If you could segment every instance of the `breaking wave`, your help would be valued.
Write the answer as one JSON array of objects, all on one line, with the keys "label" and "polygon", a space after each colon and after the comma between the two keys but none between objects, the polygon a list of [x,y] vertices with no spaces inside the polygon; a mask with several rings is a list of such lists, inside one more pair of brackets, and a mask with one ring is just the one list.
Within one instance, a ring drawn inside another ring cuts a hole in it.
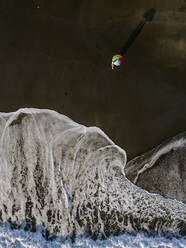
[{"label": "breaking wave", "polygon": [[95,239],[104,238],[112,234],[121,234],[125,232],[134,233],[140,231],[148,233],[159,233],[176,236],[186,235],[186,205],[175,200],[167,199],[157,194],[152,194],[136,186],[127,179],[124,172],[124,168],[126,164],[126,152],[115,144],[97,127],[86,127],[76,123],[67,117],[50,110],[28,109],[21,109],[13,113],[0,113],[0,222],[9,223],[13,227],[35,232],[41,229],[44,237],[51,240],[57,235],[64,239],[68,237],[74,238],[83,235],[88,235]]}]

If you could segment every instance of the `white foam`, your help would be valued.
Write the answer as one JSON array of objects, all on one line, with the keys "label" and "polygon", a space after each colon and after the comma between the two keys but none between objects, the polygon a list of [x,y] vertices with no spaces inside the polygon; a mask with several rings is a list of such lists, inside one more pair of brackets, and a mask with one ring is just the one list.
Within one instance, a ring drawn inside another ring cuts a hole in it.
[{"label": "white foam", "polygon": [[126,163],[126,152],[114,144],[98,127],[87,127],[77,124],[67,117],[50,110],[21,109],[8,116],[1,114],[3,118],[7,119],[7,124],[3,123],[4,131],[0,138],[0,183],[0,209],[2,213],[2,222],[10,221],[21,226],[25,221],[47,228],[52,233],[65,237],[73,233],[78,234],[88,233],[97,236],[107,233],[116,233],[120,230],[135,230],[152,228],[153,230],[177,233],[185,221],[185,205],[165,199],[160,196],[147,193],[127,180],[124,174],[124,167]]},{"label": "white foam", "polygon": [[186,240],[182,238],[182,239],[173,238],[171,239],[167,239],[163,237],[158,236],[153,238],[151,237],[146,237],[143,233],[139,233],[135,236],[127,234],[121,235],[116,237],[112,236],[105,240],[100,240],[94,241],[88,238],[77,238],[74,243],[67,241],[63,242],[59,239],[52,241],[46,241],[42,236],[40,232],[32,233],[28,231],[28,232],[21,230],[11,230],[7,225],[2,225],[0,228],[0,247],[5,248],[72,248],[70,247],[79,248],[139,248],[186,248]]},{"label": "white foam", "polygon": [[173,149],[175,150],[186,145],[186,139],[182,138],[181,139],[173,141],[169,143],[168,143],[164,146],[160,146],[159,150],[155,152],[149,160],[149,162],[144,165],[138,172],[136,178],[134,179],[134,183],[136,184],[140,175],[141,174],[148,169],[152,167],[161,156],[168,153]]}]

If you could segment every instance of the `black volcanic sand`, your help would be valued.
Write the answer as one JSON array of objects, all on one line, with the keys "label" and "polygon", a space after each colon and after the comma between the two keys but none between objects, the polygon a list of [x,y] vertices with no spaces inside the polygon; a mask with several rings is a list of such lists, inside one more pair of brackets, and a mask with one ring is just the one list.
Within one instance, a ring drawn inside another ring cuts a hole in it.
[{"label": "black volcanic sand", "polygon": [[[98,126],[117,144],[126,150],[129,159],[149,149],[168,137],[173,136],[185,130],[186,122],[186,78],[185,74],[186,54],[186,1],[155,0],[111,1],[56,1],[21,1],[5,0],[0,2],[0,72],[1,80],[0,103],[0,112],[14,111],[22,107],[32,107],[53,109],[68,116],[77,122],[89,126]],[[154,21],[146,26],[132,47],[128,51],[124,64],[120,71],[112,71],[110,65],[112,55],[118,52],[140,20],[144,12],[151,7],[155,7],[157,12]]]}]

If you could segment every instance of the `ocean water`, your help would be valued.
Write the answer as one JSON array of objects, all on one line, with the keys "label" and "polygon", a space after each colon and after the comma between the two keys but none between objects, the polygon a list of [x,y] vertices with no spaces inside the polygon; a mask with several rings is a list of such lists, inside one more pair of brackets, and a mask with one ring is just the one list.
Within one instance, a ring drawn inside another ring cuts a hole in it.
[{"label": "ocean water", "polygon": [[70,240],[62,241],[58,239],[52,241],[48,241],[44,238],[40,232],[33,233],[29,231],[19,230],[13,230],[5,224],[0,227],[0,247],[5,248],[72,248],[70,247],[79,248],[123,248],[181,248],[186,248],[186,239],[182,238],[174,238],[168,239],[164,237],[160,236],[152,237],[148,237],[142,233],[138,233],[135,235],[125,234],[118,236],[111,236],[105,240],[99,240],[95,241],[89,238],[77,238],[73,244]]},{"label": "ocean water", "polygon": [[[96,127],[87,127],[74,122],[69,118],[52,110],[26,109],[21,109],[13,113],[0,113],[0,222],[5,224],[0,225],[0,247],[7,247],[117,247],[184,247],[186,231],[186,205],[182,202],[175,199],[169,199],[157,194],[152,194],[138,187],[125,177],[125,166],[127,162],[126,151],[115,144],[103,131]],[[169,234],[169,239],[160,236],[161,232],[165,235]],[[147,236],[143,233],[153,233],[153,237]],[[184,146],[182,141],[180,145],[176,142],[176,146]],[[136,233],[136,235],[131,235],[127,233]],[[126,234],[118,236],[121,232]],[[104,236],[109,238],[101,240]],[[17,228],[12,230],[10,226]]]}]

